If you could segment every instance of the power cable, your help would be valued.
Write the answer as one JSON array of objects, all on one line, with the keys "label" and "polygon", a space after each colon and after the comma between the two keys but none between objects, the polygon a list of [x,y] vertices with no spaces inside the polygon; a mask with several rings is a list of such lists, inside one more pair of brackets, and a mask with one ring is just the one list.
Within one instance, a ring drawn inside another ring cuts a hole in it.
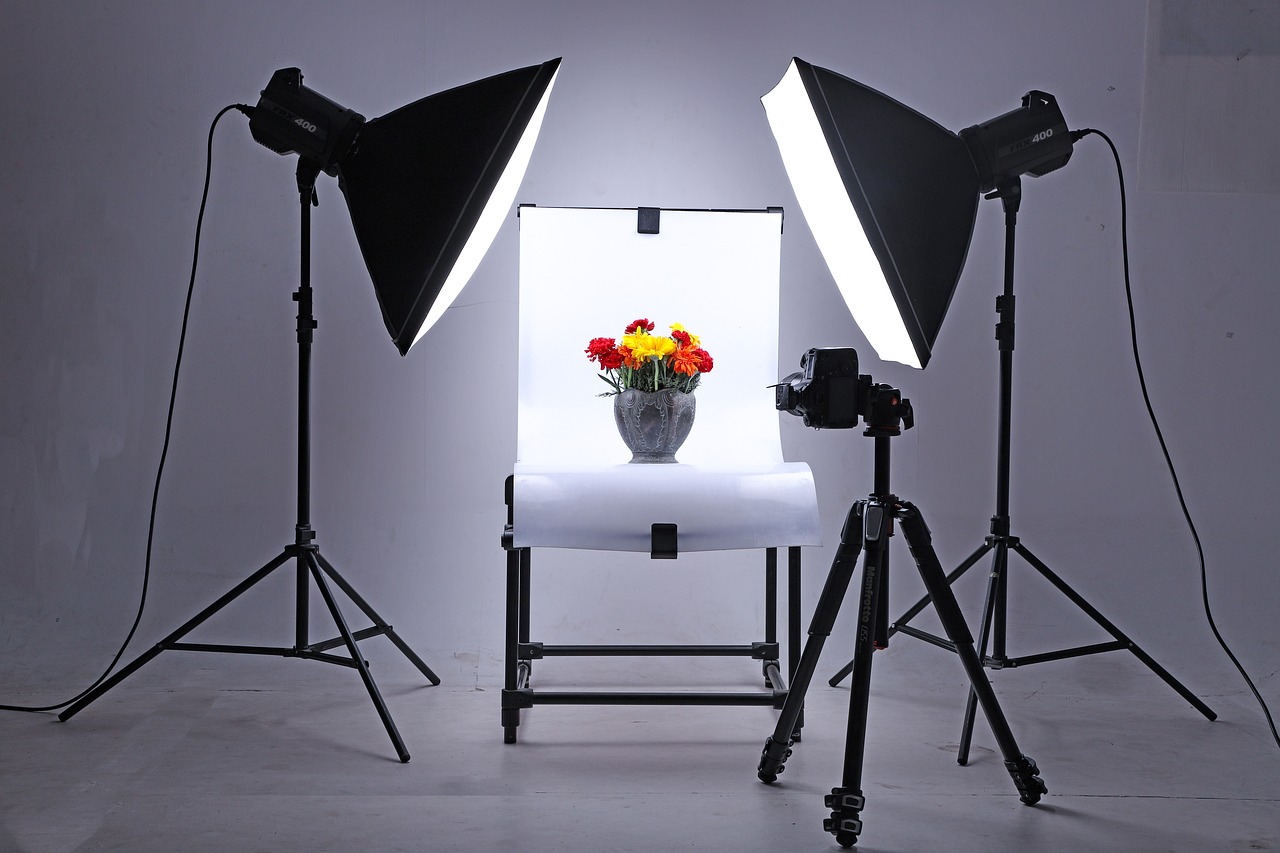
[{"label": "power cable", "polygon": [[1215,622],[1210,605],[1207,578],[1206,562],[1200,537],[1189,510],[1164,437],[1149,396],[1138,347],[1134,303],[1131,284],[1127,228],[1127,204],[1125,183],[1120,156],[1114,143],[1104,132],[1090,128],[1073,131],[1073,138],[1077,141],[1087,135],[1094,134],[1102,138],[1109,146],[1115,162],[1119,184],[1121,205],[1121,230],[1124,282],[1128,311],[1133,358],[1145,406],[1160,446],[1166,466],[1171,478],[1184,519],[1194,541],[1198,557],[1203,607],[1208,624],[1217,642],[1245,681],[1261,708],[1276,744],[1280,748],[1280,737],[1270,710],[1249,675],[1223,638]]},{"label": "power cable", "polygon": [[212,121],[208,135],[205,178],[196,226],[192,264],[182,321],[179,343],[174,368],[162,449],[155,479],[150,510],[142,589],[136,615],[125,639],[105,670],[94,683],[77,695],[58,704],[43,706],[0,705],[0,711],[45,712],[54,711],[78,701],[99,686],[113,671],[133,638],[140,623],[145,607],[150,577],[154,534],[159,492],[170,442],[178,383],[198,265],[202,226],[207,205],[211,176],[213,135],[219,122],[226,113],[234,109],[248,115],[252,114],[253,108],[243,104],[233,104],[221,109]]}]

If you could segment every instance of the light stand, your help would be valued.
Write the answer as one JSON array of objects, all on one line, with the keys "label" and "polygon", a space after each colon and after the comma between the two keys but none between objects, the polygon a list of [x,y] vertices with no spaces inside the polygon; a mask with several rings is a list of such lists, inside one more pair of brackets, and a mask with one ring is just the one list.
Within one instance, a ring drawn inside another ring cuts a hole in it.
[{"label": "light stand", "polygon": [[[1158,663],[1029,550],[1017,536],[1011,535],[1010,506],[1012,377],[1015,329],[1014,258],[1017,217],[1021,196],[1020,178],[1015,177],[1002,181],[987,198],[1000,198],[1005,216],[1005,252],[1003,293],[996,301],[997,321],[996,332],[1000,356],[1000,370],[996,510],[991,519],[991,532],[982,545],[946,577],[949,585],[991,551],[992,561],[981,623],[979,649],[984,667],[1003,669],[1127,649],[1210,721],[1216,719],[1216,713]],[[1007,611],[1009,551],[1020,555],[1028,564],[1113,637],[1112,641],[1011,658],[1007,653]],[[956,652],[955,644],[912,626],[908,623],[925,608],[933,592],[920,599],[890,626],[889,634],[900,632]],[[975,715],[976,693],[969,691],[957,756],[958,764],[967,764]],[[855,668],[852,661],[829,680],[833,687]],[[986,654],[990,641],[993,653]]]},{"label": "light stand", "polygon": [[[1053,95],[1034,90],[1027,93],[1018,109],[954,133],[895,100],[856,81],[796,58],[776,88],[761,98],[792,185],[821,252],[856,321],[881,358],[925,368],[969,250],[979,197],[1002,199],[1006,222],[1004,293],[997,299],[1000,384],[996,511],[986,543],[947,578],[952,582],[989,551],[995,551],[982,624],[980,649],[984,665],[998,669],[1127,648],[1207,718],[1217,716],[1010,534],[1009,505],[1012,375],[1014,336],[1013,260],[1021,175],[1042,176],[1065,166],[1082,131],[1070,131]],[[1006,655],[1008,551],[1012,549],[1111,635],[1114,641],[1024,657]],[[907,625],[931,600],[927,594],[890,627],[888,634],[900,631],[954,651],[954,644]],[[959,759],[966,763],[976,703],[970,692]],[[852,661],[830,680],[833,687],[855,668]],[[985,654],[994,631],[994,654]]]},{"label": "light stand", "polygon": [[[302,85],[302,74],[296,67],[276,70],[255,108],[244,107],[254,140],[280,155],[299,154],[296,177],[300,206],[300,287],[293,297],[297,304],[298,378],[297,513],[294,542],[264,566],[58,715],[65,721],[165,650],[234,653],[304,658],[357,669],[402,763],[410,757],[356,643],[372,636],[385,635],[433,685],[441,681],[320,553],[310,519],[310,439],[311,347],[315,325],[310,277],[311,207],[316,204],[315,183],[321,171],[338,178],[390,337],[403,356],[440,317],[476,269],[511,207],[537,137],[561,60],[556,59],[490,77],[421,99],[371,121]],[[295,635],[293,646],[275,647],[182,642],[188,633],[292,559],[296,566]],[[311,582],[315,582],[340,636],[317,643],[309,642],[308,608]],[[353,633],[346,624],[329,581],[354,603],[374,625]],[[343,645],[347,656],[328,653]]]},{"label": "light stand", "polygon": [[853,674],[842,781],[824,800],[833,813],[823,824],[842,847],[852,847],[862,832],[861,812],[865,806],[862,776],[873,651],[888,645],[882,612],[888,589],[888,551],[894,520],[898,520],[935,609],[970,681],[972,694],[981,703],[1022,803],[1033,806],[1047,790],[1034,761],[1021,753],[986,675],[969,631],[934,550],[928,529],[918,509],[890,493],[890,440],[912,424],[911,404],[886,384],[870,386],[869,417],[864,435],[875,440],[874,487],[869,498],[852,505],[809,629],[809,635],[773,735],[766,740],[758,768],[760,781],[771,783],[777,779],[790,755],[804,700],[824,644],[830,634],[849,585],[860,551],[865,551],[861,592],[857,610],[856,648],[851,667]]},{"label": "light stand", "polygon": [[[292,296],[298,304],[297,325],[298,352],[297,517],[294,542],[253,574],[60,714],[59,720],[67,720],[165,650],[175,650],[281,656],[301,658],[352,667],[358,671],[401,762],[409,762],[409,754],[356,642],[371,637],[384,634],[434,686],[441,680],[320,553],[310,521],[310,437],[311,345],[316,324],[312,311],[312,289],[310,283],[310,211],[315,201],[315,180],[321,170],[308,160],[299,160],[297,175],[301,214],[300,233],[301,259],[300,287]],[[188,643],[180,642],[184,636],[292,559],[296,563],[295,637],[293,646],[283,647]],[[316,585],[339,632],[339,637],[317,643],[309,642],[309,600],[311,580]],[[326,575],[373,622],[373,626],[354,633],[349,628],[325,579]],[[343,645],[349,656],[329,654],[327,650]]]}]

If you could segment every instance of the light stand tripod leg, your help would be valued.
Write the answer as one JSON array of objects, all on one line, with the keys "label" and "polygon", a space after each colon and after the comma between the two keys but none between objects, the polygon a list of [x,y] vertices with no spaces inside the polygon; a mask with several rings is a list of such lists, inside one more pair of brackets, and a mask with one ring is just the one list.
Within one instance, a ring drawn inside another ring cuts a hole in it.
[{"label": "light stand tripod leg", "polygon": [[971,749],[973,727],[976,721],[977,695],[971,688],[968,692],[959,744],[957,751],[957,764],[966,767]]},{"label": "light stand tripod leg", "polygon": [[808,631],[808,637],[799,661],[792,674],[791,685],[772,736],[766,740],[758,768],[758,777],[764,782],[772,784],[785,769],[785,761],[792,753],[793,737],[803,709],[805,695],[811,682],[824,644],[830,634],[846,592],[862,548],[863,502],[857,502],[849,511],[835,555]]},{"label": "light stand tripod leg", "polygon": [[377,613],[316,549],[313,554],[320,567],[339,588],[365,615],[378,628],[377,633],[384,634],[433,685],[440,685],[440,679],[430,668]]},{"label": "light stand tripod leg", "polygon": [[931,543],[931,535],[917,509],[909,503],[903,503],[897,514],[923,581],[948,637],[954,645],[970,681],[972,691],[982,706],[1022,802],[1033,806],[1047,790],[1034,761],[1021,753],[984,670],[983,664],[974,647],[972,638]]},{"label": "light stand tripod leg", "polygon": [[334,621],[355,667],[358,671],[379,716],[391,740],[401,762],[407,763],[411,758],[408,752],[377,686],[372,677],[330,589],[326,581],[315,551],[308,549],[305,553],[305,560],[313,578]]},{"label": "light stand tripod leg", "polygon": [[1025,560],[1073,603],[1133,654],[1198,711],[1210,721],[1217,719],[1216,713],[1166,670],[1065,582],[1023,545],[1018,541],[1012,547]]},{"label": "light stand tripod leg", "polygon": [[292,549],[287,549],[159,642],[58,715],[59,720],[66,721],[161,653],[175,645],[184,636],[292,558],[294,554]]},{"label": "light stand tripod leg", "polygon": [[[978,657],[985,665],[987,661],[987,651],[992,632],[993,622],[999,610],[998,604],[1000,585],[1007,569],[1007,548],[1003,540],[986,546],[993,549],[991,573],[989,579],[987,593],[984,603],[979,634]],[[976,716],[977,696],[972,687],[967,693],[967,699],[957,755],[957,763],[963,766],[967,764],[971,745],[973,728]]]}]

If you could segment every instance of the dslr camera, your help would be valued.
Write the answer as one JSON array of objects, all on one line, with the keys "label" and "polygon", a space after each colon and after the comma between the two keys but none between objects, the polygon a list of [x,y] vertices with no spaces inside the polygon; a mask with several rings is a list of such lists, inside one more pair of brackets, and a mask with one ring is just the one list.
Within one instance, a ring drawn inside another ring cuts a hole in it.
[{"label": "dslr camera", "polygon": [[910,402],[902,398],[899,390],[883,384],[875,384],[869,375],[859,375],[857,353],[853,348],[811,348],[801,358],[801,371],[786,376],[775,387],[776,409],[802,417],[806,426],[819,429],[847,429],[856,427],[861,419],[866,421],[869,430],[897,431],[900,422],[905,430],[914,425]]}]

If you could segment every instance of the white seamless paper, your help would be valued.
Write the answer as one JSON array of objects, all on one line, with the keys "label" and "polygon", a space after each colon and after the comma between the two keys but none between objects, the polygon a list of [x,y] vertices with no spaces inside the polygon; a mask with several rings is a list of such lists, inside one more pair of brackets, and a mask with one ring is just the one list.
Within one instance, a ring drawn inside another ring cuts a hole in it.
[{"label": "white seamless paper", "polygon": [[[661,211],[659,234],[638,234],[636,209],[547,208],[528,206],[520,208],[520,314],[518,432],[513,533],[514,545],[649,551],[652,523],[676,523],[681,551],[820,544],[816,494],[808,465],[783,461],[773,386],[778,380],[777,349],[782,211]],[[622,337],[626,324],[643,317],[656,323],[655,335],[677,322],[699,337],[716,362],[698,388],[695,424],[674,465],[633,465],[614,424],[611,399],[584,351],[593,337]]]}]

